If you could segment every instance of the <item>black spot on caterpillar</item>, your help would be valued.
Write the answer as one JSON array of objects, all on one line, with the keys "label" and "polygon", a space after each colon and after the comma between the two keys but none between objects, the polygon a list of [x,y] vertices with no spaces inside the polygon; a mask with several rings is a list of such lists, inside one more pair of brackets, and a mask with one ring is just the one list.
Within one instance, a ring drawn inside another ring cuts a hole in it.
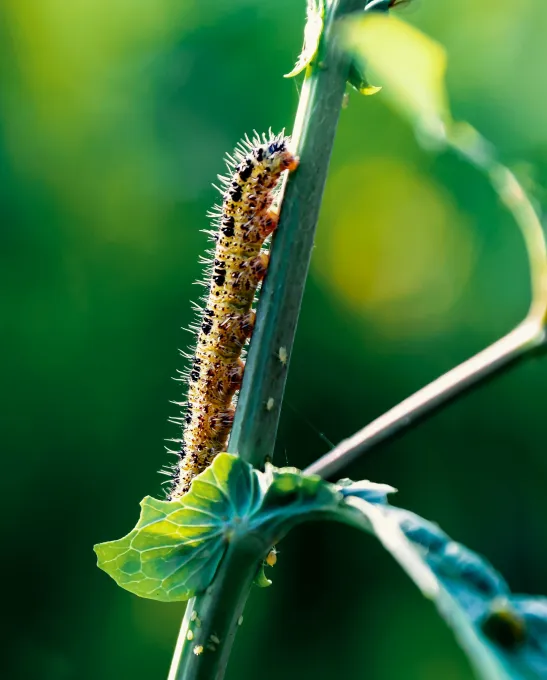
[{"label": "black spot on caterpillar", "polygon": [[211,260],[204,261],[209,265],[206,284],[208,290],[203,311],[198,307],[200,318],[194,329],[198,335],[194,354],[187,357],[192,360],[191,370],[183,376],[188,385],[187,399],[182,417],[174,419],[183,426],[181,449],[175,452],[179,460],[168,473],[173,477],[169,497],[178,498],[188,490],[192,479],[209,465],[217,454],[225,449],[234,418],[235,394],[241,384],[244,366],[241,356],[245,344],[252,332],[255,315],[251,308],[257,288],[266,273],[269,257],[262,248],[264,241],[277,227],[277,214],[271,210],[281,173],[297,168],[298,161],[288,148],[289,138],[281,134],[275,136],[270,133],[269,137],[256,135],[252,141],[246,138],[226,160],[230,176],[221,178],[223,201],[207,215],[212,218],[214,229],[208,232],[215,245]]}]

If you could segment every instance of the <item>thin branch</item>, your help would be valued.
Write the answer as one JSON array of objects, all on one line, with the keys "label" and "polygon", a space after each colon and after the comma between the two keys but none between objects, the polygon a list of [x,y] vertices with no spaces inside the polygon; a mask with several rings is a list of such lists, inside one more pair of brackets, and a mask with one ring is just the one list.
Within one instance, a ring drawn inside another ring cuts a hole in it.
[{"label": "thin branch", "polygon": [[541,222],[526,193],[512,172],[496,160],[493,147],[467,122],[447,125],[446,140],[451,147],[487,176],[500,199],[512,215],[524,239],[530,267],[532,302],[528,316],[518,327],[486,349],[431,383],[341,443],[306,469],[306,473],[330,477],[359,456],[411,426],[486,379],[498,374],[534,349],[544,345],[546,336],[545,327],[547,315],[547,246]]},{"label": "thin branch", "polygon": [[466,123],[457,123],[449,126],[447,130],[447,141],[453,149],[488,177],[499,198],[512,215],[524,239],[529,262],[531,282],[532,300],[530,315],[545,322],[547,307],[547,248],[545,236],[540,220],[529,198],[514,174],[506,167],[497,161],[494,148],[473,127]]},{"label": "thin branch", "polygon": [[541,323],[534,317],[528,317],[525,321],[507,335],[467,361],[448,372],[399,404],[349,438],[344,440],[328,453],[309,466],[304,472],[308,474],[318,474],[324,477],[330,477],[361,455],[413,425],[419,420],[432,413],[469,389],[489,377],[499,373],[517,360],[545,343],[545,332]]}]

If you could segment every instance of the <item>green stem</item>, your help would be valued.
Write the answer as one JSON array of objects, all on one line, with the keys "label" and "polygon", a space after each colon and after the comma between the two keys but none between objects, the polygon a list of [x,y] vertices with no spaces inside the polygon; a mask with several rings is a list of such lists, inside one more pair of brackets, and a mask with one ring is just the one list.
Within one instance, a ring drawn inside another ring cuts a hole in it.
[{"label": "green stem", "polygon": [[341,443],[306,469],[306,474],[318,474],[325,477],[332,476],[359,456],[432,414],[451,400],[462,395],[485,380],[502,372],[536,348],[545,346],[546,341],[547,299],[547,244],[540,220],[525,191],[511,171],[496,160],[492,146],[468,123],[458,123],[447,126],[447,143],[487,176],[500,199],[512,215],[522,234],[527,251],[530,270],[532,300],[528,316],[519,326],[492,345],[431,383],[384,414]]},{"label": "green stem", "polygon": [[[293,147],[300,160],[300,165],[286,186],[279,226],[272,247],[271,261],[258,306],[257,319],[247,360],[243,383],[228,449],[257,467],[272,458],[288,367],[301,305],[328,168],[349,71],[349,59],[334,43],[334,24],[337,19],[354,11],[363,10],[364,0],[332,0],[328,6],[320,49],[320,58],[308,69],[303,85],[293,133]],[[189,602],[172,663],[169,680],[219,680],[223,677],[240,617],[258,567],[257,552],[251,560],[247,551],[235,546],[223,559],[212,586]],[[214,653],[206,648],[201,655],[194,654],[196,641],[187,639],[193,610],[197,612],[204,632],[220,640]]]},{"label": "green stem", "polygon": [[283,357],[290,358],[314,241],[314,237],[338,120],[346,87],[349,65],[348,58],[337,48],[333,39],[334,24],[337,18],[364,7],[364,0],[335,0],[328,8],[319,59],[308,71],[302,90],[293,133],[293,147],[300,160],[300,166],[287,184],[279,226],[273,243],[271,261],[257,311],[257,321],[248,355],[243,383],[229,445],[229,450],[258,467],[272,459],[282,400],[286,382],[288,363]]},{"label": "green stem", "polygon": [[231,545],[229,550],[223,559],[214,580],[205,593],[192,599],[188,603],[173,658],[168,680],[191,680],[199,678],[210,680],[220,680],[224,675],[237,629],[243,622],[242,613],[257,571],[257,546],[250,546],[244,543]]},{"label": "green stem", "polygon": [[487,176],[500,200],[512,215],[523,237],[528,257],[530,272],[532,299],[530,315],[545,323],[547,315],[547,245],[541,221],[525,191],[515,175],[506,167],[497,161],[493,147],[469,123],[455,123],[447,127],[447,140],[454,150]]},{"label": "green stem", "polygon": [[433,413],[453,399],[464,394],[471,388],[481,383],[487,378],[497,374],[545,343],[545,333],[542,323],[534,317],[528,317],[525,321],[508,334],[484,350],[445,374],[400,403],[390,410],[335,447],[304,470],[304,474],[317,474],[323,477],[330,477],[357,458],[383,442],[393,438],[397,435]]}]

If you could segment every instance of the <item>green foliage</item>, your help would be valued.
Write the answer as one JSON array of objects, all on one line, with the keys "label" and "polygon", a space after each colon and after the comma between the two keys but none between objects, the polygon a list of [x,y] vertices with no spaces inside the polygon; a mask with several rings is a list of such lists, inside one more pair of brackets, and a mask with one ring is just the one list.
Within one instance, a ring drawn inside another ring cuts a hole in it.
[{"label": "green foliage", "polygon": [[544,678],[547,673],[547,599],[512,595],[506,582],[486,560],[464,546],[453,541],[434,524],[414,514],[389,505],[373,505],[355,497],[349,497],[348,504],[362,514],[364,521],[362,528],[373,532],[426,596],[434,601],[440,614],[454,631],[480,677],[489,680]]},{"label": "green foliage", "polygon": [[254,581],[255,585],[262,588],[266,588],[272,585],[272,580],[267,577],[265,571],[265,565],[263,564],[260,566]]},{"label": "green foliage", "polygon": [[[8,640],[5,677],[82,678],[157,677],[169,663],[181,608],[113,593],[111,581],[90,567],[89,545],[125,532],[127,512],[146,492],[161,498],[156,470],[166,461],[160,441],[177,435],[167,421],[181,386],[167,379],[179,365],[175,348],[188,342],[179,328],[192,322],[187,298],[194,296],[198,255],[204,247],[205,212],[216,197],[210,185],[224,154],[246,130],[286,126],[295,104],[295,84],[278,77],[300,48],[305,1],[110,3],[14,2],[2,3],[1,129],[3,318],[5,331],[3,500],[16,521],[6,523],[10,574],[25,574],[37,555],[55,553],[55,562],[45,561],[40,588],[11,589],[5,604],[11,636]],[[291,364],[287,396],[302,414],[335,442],[459,358],[472,352],[518,316],[528,300],[524,258],[493,197],[475,173],[449,157],[433,161],[419,150],[404,123],[383,106],[388,88],[372,102],[354,97],[337,133],[315,255]],[[545,362],[538,361],[464,400],[431,427],[420,428],[356,469],[393,481],[460,536],[488,535],[489,552],[527,592],[540,592],[547,560],[544,431]],[[508,157],[521,154],[531,181],[547,187],[544,78],[547,5],[544,1],[490,3],[418,1],[407,17],[450,48],[451,101]],[[384,677],[467,680],[470,675],[459,651],[431,615],[415,609],[415,598],[398,597],[401,579],[391,570],[368,570],[367,580],[341,618],[348,631],[357,629],[365,611],[376,627],[356,644],[354,635],[334,636],[332,624],[301,627],[302,617],[287,617],[294,569],[275,577],[277,605],[259,593],[245,619],[246,639],[230,660],[229,678],[252,676],[257,656],[247,650],[268,643],[276,652],[276,663],[262,665],[263,680],[287,675],[325,680],[335,674],[350,676],[369,658]],[[323,445],[286,405],[274,459],[303,467]],[[318,540],[326,540],[319,526],[284,547],[283,561],[316,554]],[[307,589],[320,591],[341,557],[327,549],[314,569],[306,569]],[[370,544],[365,539],[350,547],[353,559],[365,562]],[[317,619],[331,615],[332,597],[314,603]],[[370,592],[393,593],[389,617],[385,617],[385,603]],[[440,211],[415,188],[415,183],[439,198]],[[302,654],[285,644],[298,633]],[[504,531],[487,531],[497,515]],[[323,650],[319,663],[308,650]]]},{"label": "green foliage", "polygon": [[357,18],[350,17],[340,22],[340,38],[347,50],[351,52],[360,71],[370,73],[385,89],[385,94],[401,113],[407,117],[422,132],[433,138],[444,138],[445,125],[450,121],[449,108],[444,79],[446,68],[446,55],[443,47],[416,29],[394,17],[376,13],[368,13]]},{"label": "green foliage", "polygon": [[342,42],[353,58],[359,73],[369,68],[384,85],[387,98],[403,116],[409,118],[422,142],[447,144],[487,176],[501,201],[511,213],[521,232],[528,252],[533,298],[530,314],[536,325],[536,341],[543,342],[545,321],[547,317],[547,248],[542,226],[535,209],[513,173],[497,161],[495,149],[468,123],[455,123],[452,119],[445,82],[447,56],[442,46],[418,30],[393,17],[373,13],[356,18],[346,18],[338,23]]},{"label": "green foliage", "polygon": [[174,501],[161,501],[147,496],[141,503],[141,515],[135,528],[124,538],[95,546],[99,567],[105,571],[122,587],[139,596],[162,601],[186,600],[209,586],[229,543],[242,539],[248,540],[250,548],[256,552],[257,563],[270,546],[282,537],[295,523],[336,507],[341,497],[333,486],[324,484],[317,476],[304,476],[294,469],[277,470],[270,466],[263,474],[236,456],[224,453],[218,455],[211,466],[194,480],[188,493]]},{"label": "green foliage", "polygon": [[[338,486],[323,482],[317,475],[304,475],[295,468],[277,469],[270,465],[263,474],[235,455],[224,453],[217,456],[211,466],[194,479],[188,493],[173,501],[161,501],[147,496],[141,503],[141,515],[135,527],[125,538],[95,545],[99,566],[122,587],[139,596],[162,601],[186,600],[208,587],[229,544],[243,539],[256,554],[257,565],[268,549],[298,523],[336,512],[344,497],[352,493],[373,502],[383,502],[391,487],[367,482],[356,484],[344,481]],[[270,584],[262,570],[258,572],[256,582],[264,587]]]},{"label": "green foliage", "polygon": [[185,600],[209,585],[230,540],[260,504],[261,496],[257,478],[246,464],[235,457],[226,455],[217,456],[212,466],[192,482],[191,490],[179,501],[161,501],[148,496],[141,503],[141,515],[135,528],[126,536],[121,539],[97,545],[98,566],[112,576],[120,586],[140,596],[165,601]]},{"label": "green foliage", "polygon": [[[348,83],[361,94],[366,96],[378,93],[382,88],[370,84],[366,75],[364,66],[361,60],[355,59],[352,62],[348,78]],[[365,6],[365,11],[380,11],[387,12],[389,9],[389,0],[373,0]]]},{"label": "green foliage", "polygon": [[488,679],[541,677],[547,670],[547,600],[513,596],[503,578],[481,557],[451,539],[435,525],[413,514],[387,504],[387,495],[395,490],[388,485],[342,480],[336,485],[325,482],[315,475],[307,476],[294,468],[276,469],[269,465],[264,474],[234,455],[224,453],[217,456],[212,465],[193,481],[189,492],[176,501],[159,501],[149,497],[143,499],[141,516],[134,530],[121,540],[96,545],[99,566],[121,586],[139,596],[164,601],[185,600],[208,587],[230,543],[244,542],[247,550],[254,551],[257,564],[256,584],[264,588],[271,584],[260,561],[270,547],[298,523],[319,518],[334,519],[357,526],[375,535],[400,564],[425,595],[434,601],[441,615],[452,628],[482,677]]},{"label": "green foliage", "polygon": [[365,71],[360,68],[358,63],[354,61],[351,65],[348,77],[348,83],[361,94],[366,95],[373,95],[380,91],[383,88],[371,85],[370,85],[364,72]]}]

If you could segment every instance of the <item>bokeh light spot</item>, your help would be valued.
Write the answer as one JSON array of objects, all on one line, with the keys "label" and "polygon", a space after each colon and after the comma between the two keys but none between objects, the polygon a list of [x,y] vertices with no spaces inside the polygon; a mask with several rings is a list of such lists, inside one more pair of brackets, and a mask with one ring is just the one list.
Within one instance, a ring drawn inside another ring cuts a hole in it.
[{"label": "bokeh light spot", "polygon": [[319,237],[323,241],[314,258],[315,271],[333,291],[352,308],[366,316],[386,335],[426,335],[455,322],[455,316],[451,311],[470,275],[476,257],[476,239],[465,216],[458,210],[447,191],[412,167],[394,159],[370,159],[361,164],[339,169],[329,181]]}]

